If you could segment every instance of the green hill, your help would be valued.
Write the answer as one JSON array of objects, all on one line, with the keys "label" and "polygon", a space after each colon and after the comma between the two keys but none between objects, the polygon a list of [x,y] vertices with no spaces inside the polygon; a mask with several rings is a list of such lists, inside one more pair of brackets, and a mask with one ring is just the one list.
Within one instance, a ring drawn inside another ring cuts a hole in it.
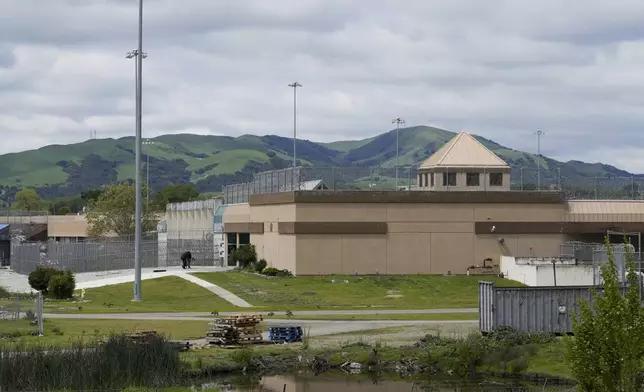
[{"label": "green hill", "polygon": [[[153,144],[143,145],[144,162],[149,155],[151,186],[155,191],[171,184],[193,182],[200,192],[219,191],[223,185],[250,180],[255,172],[290,167],[293,146],[292,139],[276,136],[264,136],[244,135],[236,138],[223,136],[207,136],[180,134],[162,136],[152,139]],[[115,139],[96,139],[70,145],[53,145],[34,150],[0,156],[0,194],[10,195],[22,187],[35,187],[44,198],[58,198],[72,195],[111,183],[134,178],[134,137]],[[306,166],[325,167],[363,167],[372,166],[393,167],[395,162],[396,130],[375,137],[356,141],[341,141],[323,144],[302,140],[297,141],[298,164]],[[400,130],[400,165],[414,165],[424,160],[454,136],[453,132],[425,126],[417,126]],[[630,177],[631,173],[600,163],[589,164],[577,161],[561,162],[543,158],[543,183],[554,183],[558,174],[553,174],[557,170],[569,181],[584,181],[598,177]],[[536,168],[536,160],[534,155],[505,147],[484,138],[477,139],[508,162],[514,168],[513,179],[518,179],[520,167]],[[346,181],[359,181],[359,178],[350,178]]]}]

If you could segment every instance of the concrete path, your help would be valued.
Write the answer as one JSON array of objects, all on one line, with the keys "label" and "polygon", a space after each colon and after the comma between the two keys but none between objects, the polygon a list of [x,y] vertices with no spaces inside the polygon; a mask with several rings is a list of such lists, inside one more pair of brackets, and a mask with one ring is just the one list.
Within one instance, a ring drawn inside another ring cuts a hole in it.
[{"label": "concrete path", "polygon": [[[442,327],[451,326],[454,330],[463,329],[472,329],[478,324],[478,320],[367,320],[345,321],[313,320],[301,320],[294,319],[290,320],[265,320],[266,326],[276,326],[297,325],[301,326],[312,336],[319,336],[358,331],[395,327],[409,326],[430,327]],[[151,321],[155,320],[174,321],[207,321],[204,317],[184,316],[177,314],[132,313],[130,314],[46,314],[45,319],[49,318],[56,319],[103,319],[142,320]]]},{"label": "concrete path", "polygon": [[175,275],[184,279],[202,287],[212,292],[216,295],[222,298],[232,304],[239,307],[248,308],[253,307],[253,306],[241,298],[226,290],[216,285],[187,273],[178,273]]},{"label": "concrete path", "polygon": [[[218,286],[204,280],[191,275],[191,273],[198,272],[215,272],[226,270],[222,268],[213,269],[212,267],[197,267],[186,270],[179,267],[170,267],[161,272],[155,272],[152,270],[142,271],[141,280],[147,280],[171,276],[175,276],[186,280],[208,290],[227,301],[236,306],[247,308],[252,307],[252,305],[230,292]],[[134,282],[134,270],[127,270],[130,272],[125,274],[121,272],[117,273],[112,273],[112,276],[105,274],[100,278],[77,283],[77,289],[85,289],[101,287],[118,284]]]},{"label": "concrete path", "polygon": [[[213,315],[208,312],[176,312],[174,313],[115,313],[93,314],[45,314],[45,318],[84,319],[132,319],[163,320],[179,320],[185,318],[201,320],[205,317],[210,317]],[[403,310],[344,310],[294,311],[294,316],[302,315],[313,316],[338,315],[375,315],[418,314],[451,314],[455,313],[464,314],[478,313],[478,309],[474,308],[465,308],[463,309],[425,309]],[[220,312],[219,316],[230,316],[246,314],[250,312]],[[420,321],[431,321],[429,320],[417,320]],[[388,320],[384,320],[381,322],[388,322]],[[256,312],[259,313],[267,313],[265,312]],[[373,321],[381,321],[379,320],[370,320]]]}]

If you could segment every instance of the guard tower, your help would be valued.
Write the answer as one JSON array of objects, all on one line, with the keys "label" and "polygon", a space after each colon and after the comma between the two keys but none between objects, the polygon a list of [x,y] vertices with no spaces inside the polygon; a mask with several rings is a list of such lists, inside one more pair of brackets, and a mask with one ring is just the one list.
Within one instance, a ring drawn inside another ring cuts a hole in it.
[{"label": "guard tower", "polygon": [[421,164],[418,173],[419,190],[438,191],[510,191],[510,166],[471,135],[462,131]]}]

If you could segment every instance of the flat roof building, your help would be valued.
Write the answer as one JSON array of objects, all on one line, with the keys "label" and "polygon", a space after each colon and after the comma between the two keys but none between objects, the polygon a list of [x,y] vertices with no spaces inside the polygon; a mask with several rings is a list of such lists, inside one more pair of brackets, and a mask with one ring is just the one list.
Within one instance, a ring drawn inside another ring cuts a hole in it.
[{"label": "flat roof building", "polygon": [[490,259],[498,265],[501,256],[530,257],[552,257],[560,255],[563,244],[573,241],[601,242],[608,231],[644,233],[644,201],[567,201],[562,193],[553,191],[533,192],[510,190],[510,167],[471,135],[460,133],[423,163],[419,168],[418,189],[411,191],[295,191],[249,195],[248,203],[227,205],[222,218],[227,238],[249,237],[259,256],[276,268],[287,269],[298,275],[341,274],[462,274]]}]

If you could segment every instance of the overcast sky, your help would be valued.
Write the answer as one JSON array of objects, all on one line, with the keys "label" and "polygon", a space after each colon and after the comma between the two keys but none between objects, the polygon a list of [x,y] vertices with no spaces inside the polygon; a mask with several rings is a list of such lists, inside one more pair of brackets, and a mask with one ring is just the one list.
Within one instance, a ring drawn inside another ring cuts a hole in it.
[{"label": "overcast sky", "polygon": [[[430,125],[454,131],[464,130],[487,137],[511,148],[536,152],[536,129],[543,129],[542,152],[554,158],[606,162],[631,171],[644,172],[644,62],[644,0],[635,0],[332,0],[145,0],[144,50],[149,56],[144,62],[144,137],[170,133],[222,134],[236,136],[246,133],[292,136],[292,90],[286,85],[297,79],[304,87],[298,90],[298,135],[316,142],[364,138],[390,130],[392,117],[403,117],[409,125]],[[137,45],[137,0],[0,0],[0,154],[36,148],[53,143],[83,142],[94,128],[99,138],[134,135],[134,62],[123,56]]]}]

